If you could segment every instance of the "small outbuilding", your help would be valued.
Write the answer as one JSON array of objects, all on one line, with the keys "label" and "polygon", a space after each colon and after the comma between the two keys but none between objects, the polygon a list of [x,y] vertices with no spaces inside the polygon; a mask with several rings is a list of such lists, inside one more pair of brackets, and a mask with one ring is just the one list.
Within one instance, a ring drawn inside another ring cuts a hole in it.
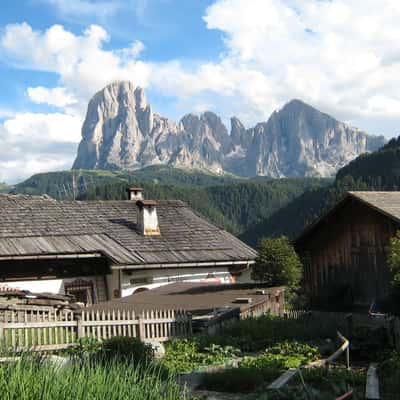
[{"label": "small outbuilding", "polygon": [[155,310],[161,311],[174,310],[183,310],[190,313],[193,319],[193,330],[198,331],[206,330],[210,333],[215,333],[223,326],[235,320],[250,317],[256,317],[267,314],[278,316],[283,316],[285,312],[285,287],[267,287],[263,284],[250,283],[246,284],[224,284],[179,282],[146,291],[135,293],[129,296],[90,306],[87,310],[105,312],[116,310],[122,311],[134,311],[137,316],[143,313],[151,313]]},{"label": "small outbuilding", "polygon": [[357,305],[368,305],[375,300],[386,296],[390,290],[391,275],[387,262],[390,240],[400,228],[400,192],[363,192],[359,191],[348,193],[327,213],[314,224],[308,227],[304,231],[294,242],[295,247],[302,259],[304,266],[304,285],[314,302],[332,303],[334,301]]}]

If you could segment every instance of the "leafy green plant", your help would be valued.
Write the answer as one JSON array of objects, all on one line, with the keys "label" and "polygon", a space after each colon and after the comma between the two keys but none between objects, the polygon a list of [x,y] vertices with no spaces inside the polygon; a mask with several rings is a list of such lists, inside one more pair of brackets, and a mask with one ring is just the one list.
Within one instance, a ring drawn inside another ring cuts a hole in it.
[{"label": "leafy green plant", "polygon": [[96,357],[106,361],[111,360],[131,362],[144,364],[148,364],[154,359],[154,353],[151,345],[140,341],[140,339],[132,337],[113,337],[103,341],[99,350],[96,355]]},{"label": "leafy green plant", "polygon": [[274,345],[266,350],[264,354],[259,355],[255,357],[246,357],[241,361],[236,369],[227,369],[223,371],[205,374],[201,386],[210,390],[214,390],[236,392],[246,392],[254,390],[263,383],[270,383],[277,378],[288,368],[296,368],[318,358],[319,354],[318,348],[309,345],[296,342],[283,342]]},{"label": "leafy green plant", "polygon": [[221,356],[225,358],[231,357],[235,357],[241,355],[241,350],[235,347],[231,346],[223,346],[219,344],[212,343],[209,347],[204,347],[204,350],[209,353],[217,356]]},{"label": "leafy green plant", "polygon": [[166,344],[166,353],[161,362],[166,368],[172,372],[189,372],[205,366],[223,363],[227,357],[227,353],[232,354],[226,351],[223,347],[211,344],[209,347],[202,346],[202,341],[204,345],[204,340],[201,338],[191,338],[189,339],[175,339]]},{"label": "leafy green plant", "polygon": [[91,358],[97,354],[98,354],[101,349],[101,342],[96,339],[88,337],[90,338],[82,338],[78,340],[75,344],[63,351],[68,355],[74,360],[82,361],[86,359]]}]

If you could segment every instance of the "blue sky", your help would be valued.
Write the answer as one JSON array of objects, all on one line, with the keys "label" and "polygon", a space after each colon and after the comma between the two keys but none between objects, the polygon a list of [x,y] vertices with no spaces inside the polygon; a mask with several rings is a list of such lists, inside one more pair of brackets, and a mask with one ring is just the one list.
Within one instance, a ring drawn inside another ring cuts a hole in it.
[{"label": "blue sky", "polygon": [[[111,39],[105,44],[104,49],[122,48],[127,47],[135,39],[147,44],[141,58],[145,61],[161,62],[176,59],[195,64],[206,60],[217,59],[224,48],[221,32],[207,29],[202,17],[205,10],[213,1],[199,0],[150,0],[109,2],[114,8],[104,15],[88,14],[79,16],[79,5],[76,10],[66,11],[69,1],[25,0],[14,1],[2,0],[3,11],[0,15],[0,26],[3,30],[7,25],[26,22],[36,30],[45,30],[54,24],[60,24],[67,30],[78,35],[92,24],[98,24],[106,29]],[[28,68],[18,68],[3,52],[0,61],[0,109],[18,111],[53,111],[45,105],[35,107],[26,95],[26,88],[37,86],[57,86],[58,74],[32,70]],[[96,2],[76,1],[77,4],[91,3],[97,7],[102,7],[102,1]],[[158,100],[154,97],[153,102]]]},{"label": "blue sky", "polygon": [[396,135],[400,119],[400,51],[399,2],[395,0],[120,0],[111,1],[99,0],[3,0],[0,18],[0,181],[15,182],[36,172],[69,168],[73,161],[88,100],[98,90],[115,79],[127,79],[145,88],[148,100],[156,112],[177,120],[187,112],[215,111],[228,123],[231,116],[236,115],[248,126],[267,119],[271,112],[293,98],[299,98],[340,119],[369,132],[390,137]]}]

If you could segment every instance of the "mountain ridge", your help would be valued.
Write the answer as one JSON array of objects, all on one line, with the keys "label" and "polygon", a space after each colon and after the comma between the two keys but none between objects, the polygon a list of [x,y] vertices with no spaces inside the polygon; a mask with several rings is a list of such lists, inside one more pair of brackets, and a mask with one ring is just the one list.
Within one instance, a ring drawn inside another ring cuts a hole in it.
[{"label": "mountain ridge", "polygon": [[231,117],[231,128],[230,132],[216,113],[209,111],[199,114],[187,113],[177,123],[154,112],[147,102],[144,91],[130,82],[120,81],[111,84],[96,93],[90,101],[82,130],[82,140],[79,146],[77,156],[72,169],[136,170],[151,165],[168,165],[180,168],[209,170],[215,173],[229,172],[244,177],[260,176],[281,177],[333,176],[335,172],[362,153],[376,150],[386,142],[382,136],[371,136],[360,130],[337,120],[298,99],[293,99],[278,111],[273,112],[267,121],[259,123],[249,129],[236,117]]},{"label": "mountain ridge", "polygon": [[285,235],[293,239],[299,235],[305,227],[313,223],[336,204],[348,191],[400,191],[400,136],[396,139],[392,139],[384,146],[375,152],[361,155],[338,171],[335,181],[324,187],[315,187],[310,190],[306,190],[299,196],[295,198],[282,208],[275,211],[239,236],[242,240],[251,245],[256,246],[260,237],[273,237]]}]

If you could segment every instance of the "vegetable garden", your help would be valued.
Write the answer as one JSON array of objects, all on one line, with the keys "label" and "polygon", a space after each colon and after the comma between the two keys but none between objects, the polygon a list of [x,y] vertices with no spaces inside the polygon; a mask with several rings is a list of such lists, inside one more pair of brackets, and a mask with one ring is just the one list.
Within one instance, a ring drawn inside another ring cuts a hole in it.
[{"label": "vegetable garden", "polygon": [[[159,399],[190,400],[207,399],[207,392],[232,393],[242,393],[240,398],[252,400],[335,399],[352,390],[352,399],[365,399],[366,372],[370,359],[357,362],[355,367],[347,369],[344,362],[336,362],[327,367],[304,368],[310,363],[325,358],[338,348],[335,321],[327,319],[302,319],[294,320],[264,316],[235,322],[226,328],[217,336],[198,335],[190,338],[175,339],[165,344],[165,355],[160,359],[154,359],[151,347],[133,338],[114,338],[99,342],[87,340],[60,354],[64,360],[62,364],[50,362],[48,357],[26,354],[16,361],[0,364],[0,390],[4,399],[124,399]],[[383,355],[386,360],[380,364],[379,374],[382,384],[383,399],[395,399],[400,390],[400,356],[396,351]],[[269,390],[269,385],[288,369],[302,368],[284,387],[277,390]],[[197,375],[196,387],[188,388],[184,384],[186,376]]]}]

